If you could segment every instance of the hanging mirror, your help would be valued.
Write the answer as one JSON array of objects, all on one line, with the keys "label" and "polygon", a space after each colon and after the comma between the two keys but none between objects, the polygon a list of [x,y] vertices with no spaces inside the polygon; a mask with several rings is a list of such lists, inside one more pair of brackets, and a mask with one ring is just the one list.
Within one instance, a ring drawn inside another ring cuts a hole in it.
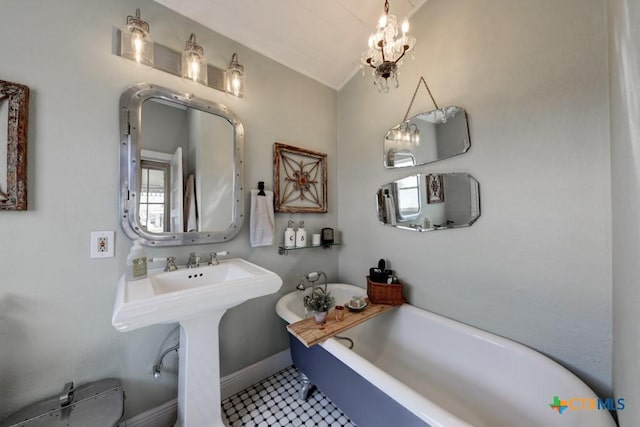
[{"label": "hanging mirror", "polygon": [[186,94],[150,84],[143,83],[132,87],[121,95],[121,195],[120,199],[121,221],[124,230],[131,239],[143,239],[144,244],[160,246],[223,242],[237,236],[243,222],[243,148],[244,134],[242,125],[225,106]]},{"label": "hanging mirror", "polygon": [[381,223],[394,227],[417,231],[428,231],[471,226],[480,216],[480,201],[479,182],[467,173],[445,173],[443,174],[415,174],[384,185],[377,191],[377,208],[378,218]]},{"label": "hanging mirror", "polygon": [[[385,136],[383,148],[384,158],[384,167],[389,168],[398,168],[422,165],[465,153],[470,147],[470,139],[466,114],[465,110],[456,106],[450,106],[439,108],[424,78],[421,76],[408,109],[402,122],[389,129]],[[408,116],[419,88],[423,82],[436,109],[431,111],[420,113],[410,118]]]}]

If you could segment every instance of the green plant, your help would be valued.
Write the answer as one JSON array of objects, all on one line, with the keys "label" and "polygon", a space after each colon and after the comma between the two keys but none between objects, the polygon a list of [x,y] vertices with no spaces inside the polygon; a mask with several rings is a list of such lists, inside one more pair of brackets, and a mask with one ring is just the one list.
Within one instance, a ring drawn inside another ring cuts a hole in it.
[{"label": "green plant", "polygon": [[335,300],[329,291],[325,292],[322,288],[314,288],[311,294],[304,297],[304,306],[309,310],[319,312],[325,312],[334,306]]}]

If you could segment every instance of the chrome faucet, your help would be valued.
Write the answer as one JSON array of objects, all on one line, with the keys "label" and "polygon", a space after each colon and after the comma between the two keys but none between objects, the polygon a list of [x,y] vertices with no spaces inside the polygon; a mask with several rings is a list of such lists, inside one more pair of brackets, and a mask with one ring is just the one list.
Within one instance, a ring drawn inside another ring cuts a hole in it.
[{"label": "chrome faucet", "polygon": [[221,251],[219,252],[212,252],[210,255],[210,260],[208,264],[208,265],[212,266],[213,265],[218,265],[220,262],[218,258],[219,257],[221,257],[229,255],[229,251]]},{"label": "chrome faucet", "polygon": [[305,280],[312,285],[312,293],[316,287],[315,281],[316,283],[322,276],[324,280],[324,288],[325,294],[327,291],[327,277],[325,273],[321,271],[317,271],[315,272],[311,272],[303,276],[299,283],[296,287],[297,290],[302,291],[306,289],[304,285]]},{"label": "chrome faucet", "polygon": [[175,263],[176,259],[175,257],[171,256],[170,256],[166,258],[166,265],[164,271],[167,272],[175,271],[178,269]]},{"label": "chrome faucet", "polygon": [[194,268],[199,266],[199,262],[198,258],[194,252],[193,251],[190,255],[186,265],[186,268]]}]

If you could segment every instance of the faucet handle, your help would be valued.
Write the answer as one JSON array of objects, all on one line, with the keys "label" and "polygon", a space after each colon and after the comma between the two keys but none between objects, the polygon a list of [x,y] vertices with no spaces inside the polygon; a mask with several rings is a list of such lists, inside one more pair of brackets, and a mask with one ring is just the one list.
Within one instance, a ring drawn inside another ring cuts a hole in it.
[{"label": "faucet handle", "polygon": [[188,268],[194,268],[199,266],[199,257],[196,256],[195,252],[191,252],[186,266]]},{"label": "faucet handle", "polygon": [[171,256],[170,256],[166,258],[166,266],[164,270],[166,272],[175,271],[178,269],[175,263],[176,259],[175,257]]},{"label": "faucet handle", "polygon": [[212,252],[210,255],[210,259],[208,265],[218,265],[219,263],[218,257],[223,257],[228,255],[231,253],[228,251],[221,251],[217,252]]},{"label": "faucet handle", "polygon": [[157,262],[166,262],[165,268],[164,270],[165,272],[174,271],[178,269],[178,268],[175,262],[176,262],[176,258],[173,256],[169,256],[167,257],[156,257],[150,258],[150,262],[154,263]]}]

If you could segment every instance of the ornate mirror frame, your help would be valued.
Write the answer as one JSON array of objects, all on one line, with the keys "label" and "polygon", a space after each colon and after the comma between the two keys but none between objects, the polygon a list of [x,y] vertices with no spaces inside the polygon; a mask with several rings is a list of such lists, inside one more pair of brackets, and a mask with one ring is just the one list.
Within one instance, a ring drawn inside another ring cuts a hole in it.
[{"label": "ornate mirror frame", "polygon": [[[130,239],[142,239],[143,244],[150,246],[174,246],[226,242],[238,234],[244,221],[244,186],[243,179],[244,131],[242,123],[224,105],[195,97],[190,94],[176,91],[148,83],[141,83],[130,88],[121,95],[120,102],[120,217],[122,228]],[[228,228],[220,230],[185,232],[175,232],[151,233],[142,228],[139,221],[138,202],[141,174],[140,162],[141,150],[140,137],[142,130],[142,107],[144,102],[152,98],[162,100],[216,115],[225,119],[234,127],[233,158],[234,164],[232,220]]]},{"label": "ornate mirror frame", "polygon": [[[0,105],[8,101],[6,152],[7,152],[6,189],[0,188],[0,210],[27,210],[27,139],[28,117],[29,88],[24,85],[0,80]],[[0,135],[0,144],[4,144],[3,137]]]}]

